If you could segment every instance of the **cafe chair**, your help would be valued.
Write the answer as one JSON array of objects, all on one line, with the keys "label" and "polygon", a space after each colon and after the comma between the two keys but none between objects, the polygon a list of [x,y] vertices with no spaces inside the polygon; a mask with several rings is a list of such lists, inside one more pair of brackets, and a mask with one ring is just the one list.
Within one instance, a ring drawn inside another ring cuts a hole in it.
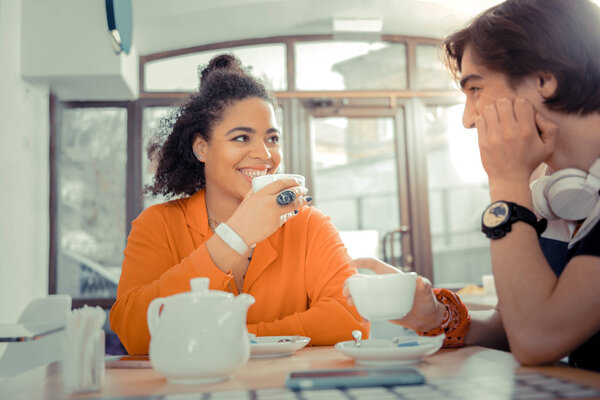
[{"label": "cafe chair", "polygon": [[33,300],[21,314],[17,324],[0,324],[0,339],[6,347],[3,355],[0,348],[0,379],[16,375],[31,369],[62,359],[64,330],[67,312],[71,310],[72,298],[68,295],[48,295],[50,296]]}]

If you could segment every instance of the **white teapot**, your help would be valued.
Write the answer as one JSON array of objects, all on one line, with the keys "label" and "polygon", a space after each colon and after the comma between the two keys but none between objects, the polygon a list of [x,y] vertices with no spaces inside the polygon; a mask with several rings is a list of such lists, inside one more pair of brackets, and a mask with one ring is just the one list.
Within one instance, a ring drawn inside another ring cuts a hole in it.
[{"label": "white teapot", "polygon": [[214,382],[228,379],[234,370],[248,361],[250,353],[249,339],[246,324],[247,309],[256,301],[251,295],[243,294],[236,297],[229,293],[209,289],[209,278],[195,278],[190,281],[191,291],[153,300],[150,304],[147,313],[148,326],[151,337],[149,352],[150,360],[156,371],[166,376],[169,381],[176,383],[203,383]]}]

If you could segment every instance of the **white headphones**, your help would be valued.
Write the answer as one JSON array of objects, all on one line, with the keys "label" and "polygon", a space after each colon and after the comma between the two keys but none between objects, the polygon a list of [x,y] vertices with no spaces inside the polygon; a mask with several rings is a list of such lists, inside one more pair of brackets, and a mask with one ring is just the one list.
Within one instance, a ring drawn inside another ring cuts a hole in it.
[{"label": "white headphones", "polygon": [[564,169],[556,172],[549,176],[542,177],[534,181],[530,185],[534,207],[537,213],[548,220],[559,219],[571,221],[578,221],[586,218],[600,200],[600,159],[597,159],[590,168],[589,173],[573,168]]}]

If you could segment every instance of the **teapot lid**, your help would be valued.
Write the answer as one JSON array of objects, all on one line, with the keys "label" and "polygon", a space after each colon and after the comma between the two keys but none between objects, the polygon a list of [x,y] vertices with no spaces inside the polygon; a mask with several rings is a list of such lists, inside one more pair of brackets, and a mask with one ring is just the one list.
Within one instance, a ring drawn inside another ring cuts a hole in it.
[{"label": "teapot lid", "polygon": [[190,283],[191,290],[190,295],[194,297],[202,297],[206,296],[217,297],[230,297],[234,296],[230,293],[218,290],[209,290],[209,278],[203,277],[197,278],[191,278]]}]

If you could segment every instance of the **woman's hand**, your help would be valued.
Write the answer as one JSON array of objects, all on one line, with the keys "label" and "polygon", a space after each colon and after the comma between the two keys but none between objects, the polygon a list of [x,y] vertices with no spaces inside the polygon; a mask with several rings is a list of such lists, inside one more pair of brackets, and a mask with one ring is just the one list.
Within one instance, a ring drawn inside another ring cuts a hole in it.
[{"label": "woman's hand", "polygon": [[[438,302],[433,292],[431,282],[426,278],[418,276],[416,282],[416,287],[415,294],[411,311],[404,317],[400,319],[390,321],[413,330],[427,331],[440,326],[444,316],[445,310],[445,306]],[[354,268],[367,269],[374,271],[376,274],[397,273],[403,273],[394,267],[375,258],[359,258],[350,262],[350,266]],[[354,305],[346,282],[343,288],[343,293],[350,305]]]},{"label": "woman's hand", "polygon": [[[226,223],[249,245],[255,244],[265,239],[278,229],[285,222],[299,212],[299,208],[310,201],[306,199],[307,189],[303,186],[299,186],[297,181],[293,179],[281,179],[270,184],[255,193],[251,189],[246,195],[241,203],[231,217]],[[295,200],[289,204],[282,206],[277,202],[277,197],[283,190],[288,190],[293,192],[295,196]]]},{"label": "woman's hand", "polygon": [[478,109],[479,114],[475,119],[482,162],[491,182],[496,181],[511,183],[517,183],[528,182],[532,172],[554,152],[558,130],[558,126],[538,112],[535,111],[531,103],[522,98],[518,98],[513,101],[507,98],[500,98],[494,103],[485,105]]}]

